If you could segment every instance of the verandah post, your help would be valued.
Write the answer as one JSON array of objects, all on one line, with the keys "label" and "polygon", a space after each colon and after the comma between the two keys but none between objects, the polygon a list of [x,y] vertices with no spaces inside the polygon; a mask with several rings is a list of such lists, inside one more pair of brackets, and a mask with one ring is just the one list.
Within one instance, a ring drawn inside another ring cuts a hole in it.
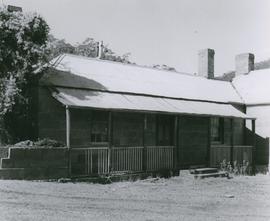
[{"label": "verandah post", "polygon": [[211,159],[211,117],[208,118],[207,127],[207,150],[206,163],[209,168],[211,165],[211,161],[210,163]]},{"label": "verandah post", "polygon": [[145,136],[147,125],[147,116],[145,113],[143,116],[143,127],[142,142],[143,148],[142,163],[142,170],[145,171],[147,170],[147,151],[145,143]]},{"label": "verandah post", "polygon": [[179,123],[178,117],[179,119],[178,115],[176,115],[174,121],[174,146],[173,157],[174,155],[173,160],[174,160],[173,165],[175,172],[178,170],[178,121]]},{"label": "verandah post", "polygon": [[255,123],[255,119],[252,119],[252,174],[255,175],[256,173],[256,134]]},{"label": "verandah post", "polygon": [[230,163],[232,167],[234,166],[233,162],[234,154],[234,121],[232,117],[230,120]]},{"label": "verandah post", "polygon": [[68,106],[66,104],[66,145],[68,149],[68,175],[70,178],[71,174],[71,160],[70,145],[70,110]]},{"label": "verandah post", "polygon": [[112,134],[113,130],[112,123],[112,113],[113,112],[109,111],[108,127],[108,172],[110,173],[112,169],[112,165],[111,167],[112,161],[112,153],[111,148],[112,150]]}]

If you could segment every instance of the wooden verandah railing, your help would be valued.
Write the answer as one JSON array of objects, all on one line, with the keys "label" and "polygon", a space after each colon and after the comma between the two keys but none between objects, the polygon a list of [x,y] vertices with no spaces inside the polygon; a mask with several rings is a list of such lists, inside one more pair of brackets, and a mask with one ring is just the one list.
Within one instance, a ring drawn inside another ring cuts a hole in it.
[{"label": "wooden verandah railing", "polygon": [[156,171],[164,169],[172,170],[174,167],[174,156],[175,146],[152,146],[144,147],[138,146],[140,147],[115,147],[111,148],[105,147],[77,148],[72,148],[70,153],[70,157],[71,175],[88,175],[103,174],[107,174],[111,172],[124,172],[128,173],[137,172],[144,172]]}]

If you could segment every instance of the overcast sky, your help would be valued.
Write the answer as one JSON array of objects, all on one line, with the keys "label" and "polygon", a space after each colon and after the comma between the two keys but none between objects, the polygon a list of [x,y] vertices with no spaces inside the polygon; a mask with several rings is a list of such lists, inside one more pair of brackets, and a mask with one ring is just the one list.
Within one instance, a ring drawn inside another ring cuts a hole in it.
[{"label": "overcast sky", "polygon": [[5,5],[10,4],[23,7],[23,11],[33,11],[42,15],[51,27],[51,33],[58,38],[63,38],[72,43],[83,41],[86,37],[92,37],[98,40],[102,40],[118,53],[132,52],[131,59],[136,63],[149,65],[156,64],[166,64],[174,67],[179,71],[193,73],[197,72],[197,53],[199,49],[210,48],[215,49],[215,71],[217,75],[223,72],[234,69],[234,58],[236,54],[247,52],[255,53],[255,59],[258,61],[270,58],[270,0],[265,0],[1,0]]}]

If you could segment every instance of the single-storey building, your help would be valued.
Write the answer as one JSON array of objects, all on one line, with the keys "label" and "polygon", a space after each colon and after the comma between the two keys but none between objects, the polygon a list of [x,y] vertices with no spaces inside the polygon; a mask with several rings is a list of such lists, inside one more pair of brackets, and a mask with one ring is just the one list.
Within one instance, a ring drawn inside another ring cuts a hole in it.
[{"label": "single-storey building", "polygon": [[181,168],[189,168],[193,166],[218,166],[222,160],[243,162],[243,160],[255,163],[254,158],[254,140],[246,140],[245,120],[251,121],[255,132],[255,118],[245,114],[245,103],[232,83],[214,80],[214,51],[210,49],[199,51],[199,76],[139,66],[68,54],[64,54],[54,59],[39,80],[35,88],[36,100],[34,123],[36,138],[50,138],[64,142],[69,149],[69,171],[71,175],[77,176],[81,175],[104,174],[111,172],[129,172],[156,171],[166,169],[177,171]]}]

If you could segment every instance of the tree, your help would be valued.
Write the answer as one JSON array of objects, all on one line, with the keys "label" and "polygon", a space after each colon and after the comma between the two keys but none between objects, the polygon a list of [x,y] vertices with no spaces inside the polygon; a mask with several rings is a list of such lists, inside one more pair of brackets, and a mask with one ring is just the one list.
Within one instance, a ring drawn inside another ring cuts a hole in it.
[{"label": "tree", "polygon": [[75,48],[72,44],[68,43],[63,39],[59,39],[55,38],[52,34],[49,34],[48,39],[48,44],[49,58],[50,60],[56,57],[61,54],[65,53],[74,54],[75,52]]},{"label": "tree", "polygon": [[[0,117],[1,121],[0,126],[4,124],[6,131],[12,134],[15,127],[16,127],[23,122],[17,121],[18,117],[22,118],[29,114],[29,103],[31,99],[29,89],[35,75],[35,71],[44,64],[47,60],[48,51],[47,47],[47,43],[49,28],[45,20],[36,14],[27,14],[19,11],[13,12],[8,11],[6,7],[0,9]],[[17,122],[12,129],[10,122]]]},{"label": "tree", "polygon": [[[94,39],[89,37],[80,43],[78,43],[75,45],[68,43],[63,39],[60,40],[51,35],[49,37],[49,45],[50,57],[51,59],[63,53],[67,53],[79,55],[89,57],[93,57],[93,58],[97,57],[98,52],[98,48],[99,42]],[[110,49],[108,45],[104,45],[103,48],[103,54],[101,58],[101,59],[105,60],[109,60],[118,62],[127,63],[132,63],[129,61],[130,53],[126,53],[122,55],[118,55],[111,49]]]}]

